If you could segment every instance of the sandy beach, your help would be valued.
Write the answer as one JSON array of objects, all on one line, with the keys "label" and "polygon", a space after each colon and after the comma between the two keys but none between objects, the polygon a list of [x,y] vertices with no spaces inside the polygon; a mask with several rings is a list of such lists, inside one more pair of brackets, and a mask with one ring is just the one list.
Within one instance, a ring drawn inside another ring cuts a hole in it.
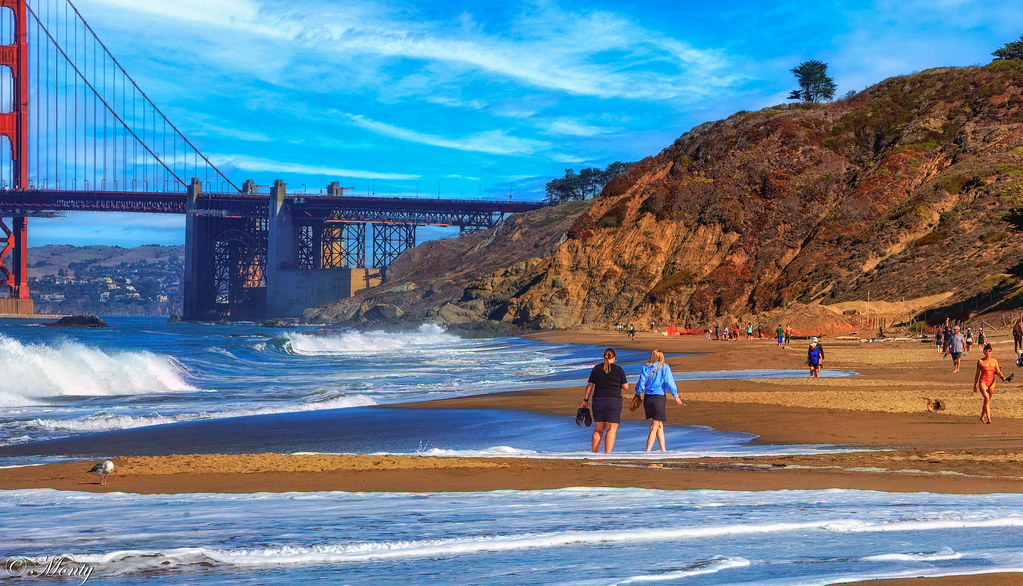
[{"label": "sandy beach", "polygon": [[[964,358],[961,372],[953,374],[950,359],[942,359],[931,345],[911,340],[877,342],[825,339],[826,368],[856,371],[859,377],[815,379],[689,381],[678,384],[685,406],[668,408],[668,424],[709,426],[721,430],[758,434],[761,442],[788,444],[835,444],[869,451],[817,455],[634,461],[603,456],[591,459],[557,460],[511,458],[447,458],[408,456],[286,455],[276,454],[126,457],[114,459],[117,469],[104,487],[77,462],[7,469],[0,472],[0,489],[36,488],[151,493],[301,491],[464,491],[594,486],[675,489],[709,488],[743,490],[850,488],[900,492],[994,493],[1023,491],[1023,395],[1017,383],[999,383],[993,405],[994,423],[988,426],[977,421],[980,397],[971,391],[976,358]],[[584,340],[602,346],[647,350],[658,348],[675,355],[668,360],[675,371],[802,367],[806,342],[800,339],[781,349],[770,339],[722,341],[641,333],[634,342],[614,332],[554,332],[535,335],[546,341],[568,343]],[[526,410],[573,417],[582,395],[581,387],[513,392],[403,405],[409,408],[493,408]],[[994,343],[1006,374],[1017,368],[1011,361],[1011,340],[995,338]],[[947,406],[943,412],[928,412],[928,400],[938,398]],[[641,412],[626,413],[624,419],[641,421]]]}]

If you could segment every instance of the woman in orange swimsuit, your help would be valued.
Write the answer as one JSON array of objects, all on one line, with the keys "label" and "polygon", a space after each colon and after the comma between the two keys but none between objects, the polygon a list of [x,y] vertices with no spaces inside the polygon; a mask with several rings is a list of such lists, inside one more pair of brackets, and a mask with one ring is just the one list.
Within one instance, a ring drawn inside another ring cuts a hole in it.
[{"label": "woman in orange swimsuit", "polygon": [[996,375],[1003,380],[1006,380],[1000,369],[998,362],[992,355],[993,351],[990,343],[983,346],[983,358],[978,360],[973,391],[982,393],[983,399],[983,404],[980,416],[980,422],[991,424],[990,409],[990,404],[995,384],[995,379]]}]

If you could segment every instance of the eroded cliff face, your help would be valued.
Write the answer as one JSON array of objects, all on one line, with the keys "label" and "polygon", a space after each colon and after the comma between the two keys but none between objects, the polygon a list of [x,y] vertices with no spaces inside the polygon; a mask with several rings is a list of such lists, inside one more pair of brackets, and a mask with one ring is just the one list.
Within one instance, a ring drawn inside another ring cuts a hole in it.
[{"label": "eroded cliff face", "polygon": [[[552,254],[566,241],[568,230],[582,213],[592,206],[593,200],[539,209],[528,213],[514,215],[494,229],[450,239],[427,242],[405,252],[389,267],[384,285],[360,291],[354,297],[305,311],[304,320],[317,323],[357,324],[367,322],[401,323],[406,322],[421,323],[427,321],[451,324],[477,325],[488,322],[519,289],[530,285],[528,281],[520,283],[515,278]],[[474,283],[478,292],[488,279],[501,285],[488,293],[489,302],[474,302],[467,288]],[[499,325],[499,320],[486,327]]]},{"label": "eroded cliff face", "polygon": [[[656,156],[643,160],[611,182],[587,211],[582,203],[555,222],[523,218],[495,232],[488,244],[477,243],[449,259],[414,250],[400,260],[408,266],[381,288],[420,285],[425,275],[444,275],[448,288],[429,285],[440,296],[423,306],[424,296],[393,297],[390,302],[421,317],[452,323],[488,320],[528,328],[602,327],[618,320],[697,326],[723,316],[747,316],[793,304],[829,303],[870,297],[893,300],[955,291],[959,300],[996,288],[1003,294],[1018,288],[1023,239],[1016,210],[1023,205],[1023,61],[999,61],[982,68],[945,68],[889,79],[850,98],[825,105],[790,105],[749,112],[697,127]],[[531,247],[530,254],[491,256],[513,232]],[[348,305],[368,306],[388,300],[372,292]]]}]

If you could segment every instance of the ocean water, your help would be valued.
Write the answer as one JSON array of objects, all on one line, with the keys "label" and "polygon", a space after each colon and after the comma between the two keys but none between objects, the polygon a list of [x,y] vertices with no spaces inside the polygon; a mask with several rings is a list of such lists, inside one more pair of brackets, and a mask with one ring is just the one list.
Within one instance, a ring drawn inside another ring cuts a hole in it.
[{"label": "ocean water", "polygon": [[[905,495],[845,490],[745,492],[572,488],[563,490],[409,494],[307,493],[237,495],[162,495],[90,494],[44,490],[8,491],[0,501],[0,548],[20,567],[44,568],[54,557],[67,556],[77,566],[91,571],[90,582],[166,584],[222,583],[241,584],[338,583],[485,584],[606,584],[657,583],[712,584],[827,584],[854,579],[1023,571],[1019,534],[1023,525],[1023,495]],[[26,583],[47,583],[46,576],[32,576]]]},{"label": "ocean water", "polygon": [[110,329],[88,330],[44,327],[16,320],[0,321],[0,370],[14,383],[0,388],[0,445],[160,424],[264,414],[290,413],[423,400],[523,388],[522,384],[590,362],[599,349],[529,343],[515,338],[471,340],[449,334],[434,325],[402,333],[341,331],[323,333],[316,328],[270,329],[254,325],[168,324],[157,318],[110,318]]},{"label": "ocean water", "polygon": [[[407,332],[326,331],[310,326],[288,329],[264,328],[256,324],[216,325],[189,323],[169,324],[158,318],[110,318],[107,330],[52,328],[18,320],[0,321],[0,369],[13,383],[0,387],[0,465],[12,463],[3,459],[6,446],[172,424],[179,435],[225,432],[243,423],[268,427],[283,421],[300,428],[317,416],[320,423],[373,429],[375,417],[381,427],[393,427],[395,414],[367,407],[523,389],[573,387],[565,401],[575,404],[591,365],[599,361],[603,349],[585,345],[549,344],[517,338],[465,339],[430,324]],[[571,433],[581,433],[573,426],[559,430],[549,416],[506,412],[502,420],[540,430],[508,441],[482,433],[475,437],[480,445],[448,445],[433,436],[446,431],[425,429],[412,445],[392,446],[396,453],[415,453],[424,449],[488,450],[506,448],[550,454],[576,452]],[[677,372],[677,379],[697,379],[807,376],[804,370]],[[281,445],[278,450],[364,452],[373,446],[317,445],[313,436],[309,442]],[[647,353],[619,349],[619,363],[635,378]],[[174,433],[162,427],[145,435],[108,435],[109,442],[142,443]],[[718,432],[704,429],[707,446],[751,442],[747,434],[722,434],[723,442],[710,437]],[[847,376],[855,373],[825,370],[828,376]],[[679,430],[677,434],[701,435],[693,430]],[[461,419],[474,419],[474,414],[462,412]],[[458,413],[447,418],[454,426]]]},{"label": "ocean water", "polygon": [[[744,492],[576,488],[559,490],[405,494],[302,493],[239,495],[129,495],[30,490],[0,491],[0,557],[7,557],[4,570],[41,571],[66,555],[79,573],[59,581],[52,574],[24,578],[32,583],[78,583],[85,568],[90,582],[125,583],[341,583],[622,584],[638,582],[760,584],[825,584],[857,578],[1023,571],[1023,495],[892,494],[845,490]],[[0,466],[34,464],[70,457],[90,459],[120,455],[256,451],[602,458],[585,452],[591,429],[576,426],[570,417],[499,410],[394,408],[391,404],[538,387],[570,387],[565,400],[575,406],[588,369],[600,358],[602,347],[541,343],[517,338],[465,339],[431,325],[407,332],[320,331],[316,328],[268,329],[255,325],[168,324],[159,319],[114,318],[107,330],[64,330],[18,321],[0,322],[0,370],[6,377],[0,392]],[[706,427],[667,426],[669,454],[676,457],[798,453],[842,449],[834,446],[776,446],[755,442],[751,434],[721,432]],[[805,370],[763,371],[735,363],[735,369],[678,374],[678,378],[713,381],[726,378],[805,377]],[[645,423],[625,422],[614,457],[644,459]],[[619,359],[632,379],[647,353],[620,350]],[[854,376],[851,372],[824,371],[827,376]]]}]

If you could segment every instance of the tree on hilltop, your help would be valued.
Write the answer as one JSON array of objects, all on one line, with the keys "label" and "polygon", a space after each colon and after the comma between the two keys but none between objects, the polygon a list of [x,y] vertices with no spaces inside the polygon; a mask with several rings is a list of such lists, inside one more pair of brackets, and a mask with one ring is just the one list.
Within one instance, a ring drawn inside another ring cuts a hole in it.
[{"label": "tree on hilltop", "polygon": [[833,99],[837,87],[833,79],[827,75],[827,64],[817,60],[810,60],[802,63],[791,70],[797,78],[799,89],[792,91],[788,99],[800,100],[815,103]]},{"label": "tree on hilltop", "polygon": [[1007,43],[1001,48],[993,52],[992,55],[997,59],[1007,60],[1008,59],[1023,59],[1023,35],[1021,35],[1020,40],[1013,42]]},{"label": "tree on hilltop", "polygon": [[584,168],[577,174],[571,169],[566,169],[563,177],[549,181],[545,187],[548,202],[554,204],[563,203],[567,201],[580,200],[596,197],[607,183],[616,176],[631,167],[633,163],[617,161],[608,165],[605,169],[593,168]]}]

